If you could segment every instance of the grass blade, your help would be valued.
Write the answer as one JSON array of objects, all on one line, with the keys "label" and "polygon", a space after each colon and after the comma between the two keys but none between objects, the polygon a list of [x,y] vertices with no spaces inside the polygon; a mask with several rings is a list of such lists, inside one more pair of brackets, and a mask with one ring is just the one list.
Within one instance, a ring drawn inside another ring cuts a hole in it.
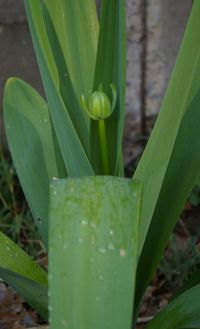
[{"label": "grass blade", "polygon": [[56,329],[60,327],[65,328],[67,324],[71,329],[75,329],[79,327],[90,329],[94,328],[99,329],[103,327],[111,329],[129,329],[131,323],[136,265],[137,261],[137,241],[141,194],[141,185],[135,181],[112,177],[92,177],[88,178],[60,180],[51,184],[50,229],[50,261],[49,265],[50,277],[50,314],[51,328]]},{"label": "grass blade", "polygon": [[172,230],[190,192],[195,184],[199,174],[200,162],[200,132],[199,128],[200,120],[200,114],[199,110],[200,100],[200,53],[199,36],[200,22],[199,18],[200,12],[200,1],[195,1],[184,39],[167,92],[161,110],[159,117],[143,156],[137,169],[134,177],[144,181],[144,193],[140,231],[140,243],[139,250],[141,254],[138,266],[137,279],[136,304],[137,306],[155,270],[166,245]]},{"label": "grass blade", "polygon": [[193,274],[192,275],[179,289],[175,291],[175,294],[173,294],[172,299],[176,298],[178,296],[183,293],[187,290],[200,283],[200,270],[198,270]]},{"label": "grass blade", "polygon": [[199,328],[200,318],[200,306],[199,301],[200,289],[200,285],[197,285],[178,297],[174,300],[162,311],[151,321],[149,325],[147,325],[146,329],[170,329],[191,328]]},{"label": "grass blade", "polygon": [[47,285],[43,285],[37,282],[31,280],[23,276],[19,275],[14,272],[5,269],[0,267],[0,277],[8,284],[14,288],[19,294],[20,295],[25,299],[27,303],[33,307],[41,316],[44,320],[48,321],[48,292]]},{"label": "grass blade", "polygon": [[[121,152],[122,137],[124,121],[125,103],[126,70],[126,48],[125,39],[126,41],[125,33],[126,29],[125,24],[125,4],[124,0],[108,0],[110,1],[102,0],[102,6],[98,47],[94,83],[94,88],[96,91],[101,83],[107,95],[111,96],[110,84],[113,83],[117,90],[117,101],[115,109],[111,117],[105,121],[106,127],[106,134],[108,147],[110,174],[116,174],[118,171],[118,164]],[[102,173],[102,168],[98,166],[101,161],[99,153],[100,147],[99,142],[97,122],[93,120],[91,122],[91,158],[94,159],[94,166],[97,173]]]},{"label": "grass blade", "polygon": [[15,78],[10,78],[5,86],[4,99],[4,118],[7,137],[10,150],[23,190],[45,245],[47,246],[48,224],[49,185],[50,181],[54,177],[63,177],[64,173],[59,170],[57,166],[58,162],[55,155],[55,148],[51,128],[48,108],[46,103],[36,91],[23,81]]},{"label": "grass blade", "polygon": [[46,272],[21,249],[21,248],[5,235],[1,232],[0,233],[0,267],[1,267],[14,272],[22,276],[24,276],[31,280],[36,281],[39,283],[44,285],[47,284],[47,276]]},{"label": "grass blade", "polygon": [[35,262],[19,247],[11,240],[7,236],[0,232],[0,277],[6,282],[10,285],[30,303],[42,316],[46,317],[45,314],[47,315],[47,275],[45,271]]}]

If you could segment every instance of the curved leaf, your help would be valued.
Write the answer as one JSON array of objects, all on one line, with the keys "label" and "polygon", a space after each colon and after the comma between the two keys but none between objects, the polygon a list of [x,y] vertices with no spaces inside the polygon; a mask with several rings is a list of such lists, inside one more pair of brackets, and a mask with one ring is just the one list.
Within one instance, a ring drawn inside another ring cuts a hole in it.
[{"label": "curved leaf", "polygon": [[[59,75],[52,52],[51,47],[48,41],[48,35],[46,30],[40,1],[28,0],[24,2],[28,19],[33,42],[41,74],[53,122],[58,140],[65,164],[69,176],[82,176],[93,175],[93,170],[88,159],[89,154],[84,148],[79,138],[79,133],[75,128],[74,124],[71,119],[68,110],[65,106],[63,99],[60,93],[60,86]],[[87,128],[85,132],[86,138],[88,133]]]},{"label": "curved leaf", "polygon": [[6,282],[10,285],[30,303],[42,316],[47,317],[47,273],[34,261],[19,247],[11,240],[7,236],[0,232],[0,277]]},{"label": "curved leaf", "polygon": [[35,281],[43,285],[47,285],[47,275],[45,271],[34,261],[33,261],[31,257],[26,254],[21,248],[5,235],[1,232],[0,233],[0,267],[12,271],[33,281]]},{"label": "curved leaf", "polygon": [[185,282],[183,286],[176,290],[172,297],[172,300],[187,290],[200,283],[200,270],[197,271]]},{"label": "curved leaf", "polygon": [[178,297],[173,301],[162,311],[147,325],[146,329],[170,329],[191,328],[199,328],[198,324],[200,323],[200,305],[199,301],[200,291],[200,283],[183,294]]},{"label": "curved leaf", "polygon": [[[60,46],[61,46],[64,59],[70,75],[75,92],[79,100],[83,93],[86,97],[91,90],[92,90],[96,58],[97,42],[98,40],[99,24],[94,0],[78,0],[74,1],[68,0],[61,0],[57,1],[51,0],[45,0],[44,2],[48,9],[53,22]],[[57,62],[60,58],[58,55]]]},{"label": "curved leaf", "polygon": [[40,283],[33,281],[15,273],[0,267],[0,277],[17,291],[26,301],[29,304],[41,315],[43,319],[48,320],[48,290],[46,285],[41,285]]},{"label": "curved leaf", "polygon": [[183,42],[167,92],[156,124],[148,144],[134,176],[144,182],[144,192],[140,232],[140,244],[139,248],[140,256],[137,275],[136,305],[138,305],[145,290],[152,276],[161,257],[177,219],[184,206],[186,200],[196,182],[199,173],[200,163],[200,113],[199,109],[200,103],[200,47],[199,40],[200,22],[199,18],[200,12],[200,2],[195,0],[192,12],[186,31]]},{"label": "curved leaf", "polygon": [[[6,84],[4,94],[4,118],[7,137],[10,150],[23,190],[34,218],[38,226],[41,236],[47,247],[48,223],[49,186],[50,181],[54,177],[62,177],[64,173],[58,170],[54,143],[47,104],[35,90],[23,81],[15,78],[10,78]],[[60,166],[63,167],[62,162]]]}]

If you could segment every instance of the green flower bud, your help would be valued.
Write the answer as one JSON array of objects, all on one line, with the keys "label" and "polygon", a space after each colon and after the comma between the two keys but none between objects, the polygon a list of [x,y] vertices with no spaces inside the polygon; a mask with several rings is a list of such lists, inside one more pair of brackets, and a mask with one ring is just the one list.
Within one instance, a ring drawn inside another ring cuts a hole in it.
[{"label": "green flower bud", "polygon": [[98,91],[94,91],[88,98],[86,102],[85,98],[82,94],[82,105],[90,117],[94,120],[103,120],[111,116],[112,113],[114,109],[116,102],[116,90],[113,84],[112,86],[111,84],[112,96],[113,94],[112,105],[110,100],[106,94],[102,91],[102,87],[100,86]]},{"label": "green flower bud", "polygon": [[112,112],[111,107],[111,103],[107,95],[103,92],[99,91],[96,91],[89,97],[88,102],[88,109],[92,117],[93,117],[98,120],[100,119],[104,119],[108,118],[111,114]]}]

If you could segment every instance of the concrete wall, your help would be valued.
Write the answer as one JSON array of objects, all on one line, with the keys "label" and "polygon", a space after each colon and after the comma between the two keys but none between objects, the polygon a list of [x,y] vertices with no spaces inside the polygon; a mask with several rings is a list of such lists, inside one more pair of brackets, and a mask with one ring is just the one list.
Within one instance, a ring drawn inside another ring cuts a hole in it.
[{"label": "concrete wall", "polygon": [[158,112],[160,107],[161,101],[169,80],[182,38],[187,20],[191,9],[192,4],[192,0],[147,0],[147,43],[146,66],[146,110],[148,114],[153,114]]},{"label": "concrete wall", "polygon": [[[192,0],[126,0],[127,10],[127,111],[131,117],[140,116],[141,110],[145,104],[147,114],[154,114],[159,111],[161,100],[172,70],[188,16],[191,8],[191,4]],[[16,76],[26,80],[42,93],[42,86],[37,67],[25,17],[23,6],[23,0],[0,0],[0,109],[2,109],[2,100],[3,86],[6,80],[10,76]],[[2,123],[0,129],[2,135]]]}]

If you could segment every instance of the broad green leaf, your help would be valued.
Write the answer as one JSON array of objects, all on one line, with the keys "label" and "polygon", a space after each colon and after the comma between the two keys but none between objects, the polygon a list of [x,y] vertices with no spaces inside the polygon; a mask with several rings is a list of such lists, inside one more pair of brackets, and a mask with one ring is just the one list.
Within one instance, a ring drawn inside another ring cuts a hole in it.
[{"label": "broad green leaf", "polygon": [[36,308],[39,313],[44,316],[44,310],[46,307],[47,302],[44,297],[47,295],[47,275],[45,271],[34,261],[19,247],[11,240],[7,236],[0,232],[0,277],[22,295],[32,306]]},{"label": "broad green leaf", "polygon": [[[126,38],[125,33],[126,29],[125,24],[125,0],[102,0],[102,7],[100,23],[100,29],[96,65],[94,81],[94,90],[98,89],[99,85],[102,84],[103,90],[111,97],[110,83],[114,84],[117,90],[117,101],[115,109],[110,118],[105,120],[106,126],[106,133],[109,157],[110,174],[117,174],[118,170],[118,163],[120,159],[124,119],[125,105],[126,71]],[[99,144],[98,129],[98,122],[91,120],[91,157],[94,162],[94,166],[97,173],[102,173],[102,169],[99,165],[101,162],[101,158],[99,152],[100,148]]]},{"label": "broad green leaf", "polygon": [[196,182],[199,173],[200,163],[200,113],[199,109],[200,103],[200,47],[199,40],[200,22],[199,18],[200,12],[200,2],[195,0],[192,12],[171,80],[157,122],[145,151],[134,176],[144,182],[144,192],[140,230],[140,247],[139,245],[140,258],[138,266],[137,279],[136,304],[138,305],[141,298],[155,270],[166,245],[172,230],[188,196]]},{"label": "broad green leaf", "polygon": [[29,305],[30,305],[41,315],[43,319],[48,320],[48,292],[47,285],[43,285],[35,281],[33,281],[23,276],[19,275],[14,272],[5,269],[0,267],[0,277],[17,291],[26,301]]},{"label": "broad green leaf", "polygon": [[[48,42],[48,36],[45,28],[40,1],[27,0],[25,2],[25,6],[33,42],[39,66],[48,102],[51,115],[59,145],[61,150],[67,171],[70,177],[71,176],[93,175],[93,171],[90,163],[88,159],[88,155],[84,149],[83,145],[82,145],[73,123],[62,99],[59,88],[59,77],[51,49],[50,45]],[[85,133],[87,137],[87,129]]]},{"label": "broad green leaf", "polygon": [[196,286],[192,288],[183,294],[178,297],[173,301],[162,311],[147,325],[146,329],[170,329],[191,328],[199,328],[198,324],[200,320],[200,305],[199,301],[200,291],[200,285],[196,285]]},{"label": "broad green leaf", "polygon": [[5,235],[1,232],[0,233],[0,267],[1,267],[14,272],[22,276],[24,276],[31,280],[36,281],[41,284],[46,285],[47,283],[47,277],[46,273],[36,262],[31,259],[31,257],[26,254],[21,248]]},{"label": "broad green leaf", "polygon": [[111,329],[129,329],[131,324],[137,257],[138,229],[141,194],[141,185],[137,182],[131,180],[113,177],[104,176],[99,177],[88,177],[77,179],[60,180],[51,184],[50,213],[50,248],[49,271],[50,300],[49,304],[51,329],[64,328],[68,326],[73,329],[80,327],[87,329],[100,328]]},{"label": "broad green leaf", "polygon": [[38,226],[39,231],[46,246],[47,246],[48,224],[49,185],[50,181],[54,177],[62,177],[66,176],[63,171],[57,169],[57,160],[55,154],[55,150],[47,105],[40,95],[36,91],[23,81],[15,78],[11,78],[6,83],[4,95],[4,118],[7,137],[10,150],[21,184],[30,208]]},{"label": "broad green leaf", "polygon": [[[45,3],[48,9],[53,22],[58,39],[70,77],[72,81],[76,95],[80,98],[82,94],[86,95],[93,89],[93,81],[96,57],[96,50],[97,46],[99,25],[96,11],[95,0],[78,0],[74,1],[68,0],[61,0],[57,1],[51,0],[44,0]],[[60,59],[60,55],[56,58]]]}]

